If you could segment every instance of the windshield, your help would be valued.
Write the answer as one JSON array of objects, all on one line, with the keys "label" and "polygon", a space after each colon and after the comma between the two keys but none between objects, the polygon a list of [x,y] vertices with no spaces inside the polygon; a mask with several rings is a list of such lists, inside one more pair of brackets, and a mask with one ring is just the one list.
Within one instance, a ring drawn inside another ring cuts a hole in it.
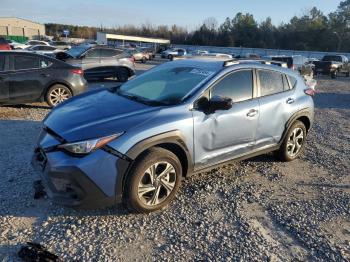
[{"label": "windshield", "polygon": [[78,57],[88,49],[90,47],[82,46],[76,46],[78,47],[73,47],[67,51],[66,52],[66,53],[74,58],[77,58]]},{"label": "windshield", "polygon": [[160,66],[124,84],[117,90],[118,94],[140,100],[166,105],[177,104],[181,102],[184,97],[200,83],[215,73],[213,72],[189,66],[177,67],[164,67]]}]

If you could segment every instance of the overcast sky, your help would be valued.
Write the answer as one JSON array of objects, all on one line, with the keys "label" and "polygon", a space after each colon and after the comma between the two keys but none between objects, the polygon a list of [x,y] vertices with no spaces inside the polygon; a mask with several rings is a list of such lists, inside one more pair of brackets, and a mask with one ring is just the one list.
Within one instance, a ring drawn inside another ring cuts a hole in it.
[{"label": "overcast sky", "polygon": [[175,0],[171,1],[149,0],[148,1],[142,0],[122,1],[114,0],[49,0],[45,1],[41,0],[1,0],[0,16],[13,16],[24,18],[43,23],[47,23],[51,22],[78,25],[100,26],[101,24],[105,27],[128,24],[139,25],[143,23],[150,23],[155,25],[164,24],[170,25],[175,24],[187,27],[189,29],[193,29],[200,25],[205,18],[210,17],[215,17],[220,25],[227,16],[231,18],[238,12],[248,12],[253,14],[256,20],[260,22],[268,16],[272,18],[273,23],[277,25],[283,22],[287,22],[295,15],[301,15],[307,10],[315,6],[327,14],[336,10],[340,0],[219,0]]}]

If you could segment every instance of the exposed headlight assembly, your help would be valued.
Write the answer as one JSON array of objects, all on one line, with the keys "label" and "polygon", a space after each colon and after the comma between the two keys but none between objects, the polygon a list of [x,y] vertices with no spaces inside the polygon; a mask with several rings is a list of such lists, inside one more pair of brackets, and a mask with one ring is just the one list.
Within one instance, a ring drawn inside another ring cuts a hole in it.
[{"label": "exposed headlight assembly", "polygon": [[79,154],[81,155],[88,154],[102,147],[110,142],[115,139],[121,136],[124,132],[123,132],[109,136],[104,137],[90,140],[83,141],[72,143],[63,144],[58,146],[58,147],[67,151],[74,154]]}]

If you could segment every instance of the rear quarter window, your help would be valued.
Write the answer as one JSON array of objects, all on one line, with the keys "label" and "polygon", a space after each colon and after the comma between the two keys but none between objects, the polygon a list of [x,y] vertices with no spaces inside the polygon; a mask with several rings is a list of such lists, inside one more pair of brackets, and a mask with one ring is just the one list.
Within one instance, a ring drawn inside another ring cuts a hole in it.
[{"label": "rear quarter window", "polygon": [[287,76],[287,77],[289,81],[291,88],[291,89],[295,88],[295,87],[297,83],[297,79],[295,77],[288,75]]}]

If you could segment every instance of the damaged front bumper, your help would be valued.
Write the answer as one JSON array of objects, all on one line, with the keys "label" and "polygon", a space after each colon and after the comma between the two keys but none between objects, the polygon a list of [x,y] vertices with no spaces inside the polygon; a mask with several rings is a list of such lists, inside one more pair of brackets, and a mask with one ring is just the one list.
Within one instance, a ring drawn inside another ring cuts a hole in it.
[{"label": "damaged front bumper", "polygon": [[129,166],[129,161],[122,159],[103,150],[98,150],[84,157],[77,157],[71,156],[62,151],[46,151],[39,146],[35,151],[32,160],[32,164],[35,169],[40,172],[46,192],[50,199],[55,203],[66,206],[82,208],[99,208],[114,205],[121,202],[122,198],[122,189],[123,177]]}]

